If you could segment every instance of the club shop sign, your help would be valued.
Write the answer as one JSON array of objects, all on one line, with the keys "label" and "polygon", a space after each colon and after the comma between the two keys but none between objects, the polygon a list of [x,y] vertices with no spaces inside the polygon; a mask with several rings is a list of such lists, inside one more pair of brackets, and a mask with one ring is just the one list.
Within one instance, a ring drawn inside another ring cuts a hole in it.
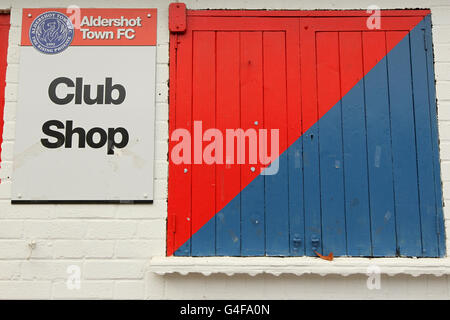
[{"label": "club shop sign", "polygon": [[13,203],[31,202],[151,202],[153,198],[154,134],[156,48],[156,9],[23,9],[18,107],[17,112],[12,197]]}]

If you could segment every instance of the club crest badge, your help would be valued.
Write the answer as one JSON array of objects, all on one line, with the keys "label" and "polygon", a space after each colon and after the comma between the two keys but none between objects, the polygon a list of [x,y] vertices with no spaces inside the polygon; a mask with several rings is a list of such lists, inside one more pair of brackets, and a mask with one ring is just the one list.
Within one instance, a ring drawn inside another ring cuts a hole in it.
[{"label": "club crest badge", "polygon": [[30,41],[34,48],[43,53],[48,54],[56,54],[65,50],[72,42],[74,35],[74,28],[72,23],[67,16],[59,12],[49,11],[51,12],[46,12],[38,16],[32,23],[30,27],[29,34]]}]

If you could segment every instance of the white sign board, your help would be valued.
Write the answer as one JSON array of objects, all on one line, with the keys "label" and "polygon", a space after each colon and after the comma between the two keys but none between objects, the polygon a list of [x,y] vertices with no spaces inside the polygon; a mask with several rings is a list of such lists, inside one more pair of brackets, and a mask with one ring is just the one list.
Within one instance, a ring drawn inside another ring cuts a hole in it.
[{"label": "white sign board", "polygon": [[[12,198],[13,203],[30,202],[151,202],[153,198],[154,133],[156,45],[156,9],[81,9],[80,25],[69,19],[70,15],[60,9],[24,9],[22,43],[20,61],[19,96],[17,113]],[[100,26],[95,28],[96,20]]]}]

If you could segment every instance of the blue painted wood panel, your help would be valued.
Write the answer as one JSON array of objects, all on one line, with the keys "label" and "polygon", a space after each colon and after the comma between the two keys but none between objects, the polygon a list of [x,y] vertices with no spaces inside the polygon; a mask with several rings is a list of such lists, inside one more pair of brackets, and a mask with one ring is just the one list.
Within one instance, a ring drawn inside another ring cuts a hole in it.
[{"label": "blue painted wood panel", "polygon": [[417,165],[416,142],[411,80],[411,68],[409,36],[406,32],[386,32],[386,41],[398,41],[397,39],[402,39],[387,56],[389,84],[389,97],[393,168],[394,182],[397,243],[398,254],[405,256],[421,256],[422,252],[421,237],[421,229],[418,192]]},{"label": "blue painted wood panel", "polygon": [[[278,159],[278,172],[273,175],[258,175],[248,183],[250,166],[244,165],[234,172],[219,166],[201,179],[216,194],[213,202],[203,199],[204,188],[193,189],[193,208],[221,208],[175,255],[212,256],[316,256],[316,252],[326,255],[332,252],[336,256],[399,256],[436,257],[445,255],[445,240],[443,216],[430,17],[426,18],[411,31],[325,31],[305,33],[295,45],[298,50],[293,50],[292,42],[286,32],[274,31],[242,32],[199,32],[193,38],[193,81],[193,120],[200,116],[221,129],[232,127],[279,128],[281,153]],[[229,203],[221,203],[220,184],[243,186]],[[293,123],[305,132],[294,141],[290,141]],[[293,57],[298,58],[298,78],[288,69]],[[295,98],[294,91],[298,89],[302,96]],[[200,179],[193,167],[193,179]],[[193,212],[193,224],[197,213]]]},{"label": "blue painted wood panel", "polygon": [[[263,56],[266,58],[263,60],[264,86],[264,124],[265,128],[279,128],[279,142],[280,150],[286,149],[287,145],[287,113],[286,90],[286,53],[284,49],[286,47],[285,34],[280,32],[263,32]],[[265,209],[266,255],[274,256],[285,255],[289,255],[289,241],[288,176],[287,157],[280,157],[278,172],[273,175],[265,175]],[[276,212],[276,214],[270,214],[270,212]]]},{"label": "blue painted wood panel", "polygon": [[[391,130],[389,110],[388,79],[386,58],[382,58],[372,70],[366,70],[367,74],[363,79],[364,86],[367,135],[367,158],[369,187],[368,187],[371,223],[372,256],[396,256],[396,239],[393,176],[392,163]],[[363,52],[370,52],[380,51],[381,54],[386,53],[385,32],[363,32]],[[363,55],[365,69],[373,63],[370,55]]]},{"label": "blue painted wood panel", "polygon": [[425,46],[427,61],[428,91],[430,114],[430,123],[432,132],[433,162],[434,173],[436,209],[437,211],[436,218],[436,222],[438,234],[438,248],[439,256],[442,257],[446,254],[445,239],[445,230],[443,214],[443,202],[439,150],[439,137],[437,125],[437,111],[435,87],[435,81],[434,64],[432,48],[433,46],[432,42],[431,19],[430,15],[427,15],[424,19],[423,25],[425,28]]},{"label": "blue painted wood panel", "polygon": [[351,81],[351,75],[358,75],[362,77],[364,73],[363,66],[362,32],[341,32],[339,36],[340,42],[340,57],[341,91],[346,93],[351,86],[350,91],[341,98],[342,109],[343,159],[345,189],[344,187],[345,198],[347,255],[356,256],[368,256],[372,255],[371,244],[371,229],[369,203],[368,174],[366,117],[365,108],[361,107],[365,105],[364,81],[359,81],[355,86]]},{"label": "blue painted wood panel", "polygon": [[[332,251],[335,255],[346,255],[346,250],[345,194],[344,189],[342,131],[342,109],[340,100],[319,120],[319,133],[318,138],[319,144],[320,170],[321,213],[323,252],[327,254]],[[317,86],[319,114],[323,114],[330,104],[336,103],[328,97],[340,96],[339,41],[339,32],[321,32],[316,35],[317,60],[321,62],[317,66]]]}]

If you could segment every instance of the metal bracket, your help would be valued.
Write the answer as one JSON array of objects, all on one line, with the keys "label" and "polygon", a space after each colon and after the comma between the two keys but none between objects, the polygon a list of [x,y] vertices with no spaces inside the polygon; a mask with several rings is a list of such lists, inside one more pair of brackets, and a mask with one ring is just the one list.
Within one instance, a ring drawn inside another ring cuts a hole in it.
[{"label": "metal bracket", "polygon": [[315,250],[317,250],[319,246],[320,242],[320,240],[318,236],[316,235],[312,235],[311,238],[312,249]]},{"label": "metal bracket", "polygon": [[186,5],[183,3],[171,3],[169,6],[169,28],[170,32],[175,33],[182,33],[186,31]]},{"label": "metal bracket", "polygon": [[302,242],[302,239],[301,239],[299,234],[295,234],[293,240],[292,239],[293,243],[293,249],[295,250],[299,250],[297,249],[301,246]]}]

